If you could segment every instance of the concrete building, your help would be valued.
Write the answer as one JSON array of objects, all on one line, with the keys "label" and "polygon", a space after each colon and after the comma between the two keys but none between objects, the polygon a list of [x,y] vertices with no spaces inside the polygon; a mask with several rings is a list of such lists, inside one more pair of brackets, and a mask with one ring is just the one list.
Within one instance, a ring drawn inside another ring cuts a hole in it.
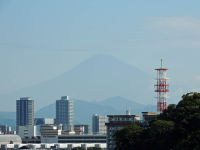
[{"label": "concrete building", "polygon": [[92,130],[93,134],[106,134],[106,126],[105,125],[106,121],[106,117],[105,116],[101,116],[97,114],[94,114],[92,118]]},{"label": "concrete building", "polygon": [[4,125],[0,125],[0,130],[1,134],[11,134],[12,133],[11,128],[10,126]]},{"label": "concrete building", "polygon": [[100,149],[104,150],[106,149],[106,143],[99,143],[101,144],[93,143],[85,143],[87,144],[79,143],[73,143],[63,144],[65,143],[61,144],[55,143],[48,144],[44,143],[40,144],[33,144],[27,143],[29,144],[7,144],[1,145],[1,150],[11,150],[24,149],[28,150],[26,149],[36,150],[34,149],[41,150],[72,150],[72,148],[79,147],[81,147],[85,149],[86,150],[87,150],[92,147],[102,148]]},{"label": "concrete building", "polygon": [[32,98],[27,97],[24,97],[20,98],[20,100],[16,100],[16,123],[17,135],[18,133],[18,128],[19,126],[34,125],[34,100],[30,99]]},{"label": "concrete building", "polygon": [[91,126],[89,125],[83,125],[84,127],[84,134],[91,134]]},{"label": "concrete building", "polygon": [[106,144],[106,135],[61,135],[59,136],[58,137],[58,143],[80,143],[84,144],[89,143],[104,144]]},{"label": "concrete building", "polygon": [[22,138],[31,138],[37,136],[37,131],[36,126],[32,125],[27,125],[25,126],[18,126],[18,135]]},{"label": "concrete building", "polygon": [[53,121],[56,119],[52,118],[35,118],[34,120],[34,124],[37,125],[49,125],[47,124],[52,125],[56,122]]},{"label": "concrete building", "polygon": [[115,142],[113,138],[114,133],[118,130],[124,128],[124,127],[133,123],[141,121],[140,120],[140,116],[138,115],[130,115],[129,113],[126,115],[110,115],[106,116],[108,117],[108,123],[106,123],[107,129],[107,150],[114,150],[115,146]]},{"label": "concrete building", "polygon": [[142,112],[143,117],[143,121],[149,122],[150,121],[158,119],[157,118],[157,113],[155,112]]},{"label": "concrete building", "polygon": [[29,143],[30,145],[30,143],[34,144],[38,143],[37,144],[41,143],[41,141],[40,136],[34,136],[36,137],[28,138],[22,138],[22,143],[25,144]]},{"label": "concrete building", "polygon": [[19,137],[21,136],[15,135],[0,135],[0,145],[5,144],[21,144],[22,142],[21,138]]},{"label": "concrete building", "polygon": [[90,125],[74,125],[74,130],[76,134],[91,134],[91,129]]},{"label": "concrete building", "polygon": [[68,131],[73,131],[73,102],[70,98],[69,100],[69,96],[63,96],[62,95],[61,100],[57,100],[56,103],[56,124],[58,125],[62,124],[63,130]]},{"label": "concrete building", "polygon": [[[21,139],[19,136],[15,135],[2,135],[2,138],[0,134],[0,149],[4,150],[23,149],[38,149],[45,150],[43,149],[50,150],[55,150],[59,149],[72,150],[72,148],[78,147],[82,147],[86,149],[86,150],[90,147],[96,147],[100,148],[104,150],[106,149],[106,135],[59,135],[55,134],[56,126],[49,125],[45,126],[42,126],[43,132],[42,130],[42,135],[46,135],[45,136],[43,140],[47,140],[40,143],[36,142],[41,140],[29,139],[25,142],[27,143],[21,143]],[[57,135],[57,138],[56,138],[52,136]],[[53,142],[52,140],[53,138]],[[34,144],[33,142],[34,140]]]},{"label": "concrete building", "polygon": [[74,126],[74,131],[76,135],[84,135],[84,126],[78,126],[80,125],[76,126],[78,125]]},{"label": "concrete building", "polygon": [[52,125],[41,125],[40,127],[41,139],[41,143],[58,143],[58,135],[61,135],[61,130],[56,127],[58,126]]}]

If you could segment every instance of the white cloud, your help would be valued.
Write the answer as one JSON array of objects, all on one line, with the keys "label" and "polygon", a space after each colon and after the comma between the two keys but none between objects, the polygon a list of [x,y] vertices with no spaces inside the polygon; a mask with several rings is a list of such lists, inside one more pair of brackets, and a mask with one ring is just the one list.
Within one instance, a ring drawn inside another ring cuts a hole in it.
[{"label": "white cloud", "polygon": [[145,23],[145,27],[149,28],[160,29],[164,29],[169,31],[170,30],[174,31],[175,30],[180,32],[180,31],[185,33],[200,34],[200,19],[195,18],[193,17],[181,16],[179,17],[150,17],[146,19]]},{"label": "white cloud", "polygon": [[200,19],[192,17],[184,16],[178,16],[174,17],[147,17],[141,25],[142,30],[147,30],[147,34],[149,31],[151,35],[151,39],[156,39],[153,41],[159,41],[159,44],[162,46],[164,45],[171,48],[200,48]]}]

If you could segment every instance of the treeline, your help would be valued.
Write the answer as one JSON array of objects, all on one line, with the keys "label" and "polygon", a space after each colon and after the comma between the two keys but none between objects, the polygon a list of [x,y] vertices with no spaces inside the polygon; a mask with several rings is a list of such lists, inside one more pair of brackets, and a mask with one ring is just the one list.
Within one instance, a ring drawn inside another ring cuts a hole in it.
[{"label": "treeline", "polygon": [[133,124],[122,129],[116,132],[114,137],[116,142],[116,146],[115,150],[155,150],[200,150],[200,93],[189,93],[182,96],[182,100],[176,105],[171,103],[166,110],[157,117],[158,119],[153,121],[149,123],[149,125],[145,127],[139,126],[141,125]]},{"label": "treeline", "polygon": [[[88,147],[87,150],[102,150],[101,148],[95,147]],[[76,148],[72,148],[72,150],[86,150],[84,147],[74,147]]]}]

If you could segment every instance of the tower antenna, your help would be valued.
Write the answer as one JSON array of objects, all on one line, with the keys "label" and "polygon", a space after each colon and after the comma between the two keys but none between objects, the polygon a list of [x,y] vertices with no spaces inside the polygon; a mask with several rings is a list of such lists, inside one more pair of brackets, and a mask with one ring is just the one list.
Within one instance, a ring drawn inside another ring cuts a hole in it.
[{"label": "tower antenna", "polygon": [[155,87],[156,88],[155,91],[157,94],[157,112],[161,112],[167,108],[167,101],[166,103],[167,97],[167,92],[169,92],[168,88],[169,86],[169,84],[167,82],[168,78],[166,77],[166,73],[168,69],[167,68],[163,68],[162,64],[163,62],[162,58],[161,60],[161,68],[155,69],[157,71],[157,75]]}]

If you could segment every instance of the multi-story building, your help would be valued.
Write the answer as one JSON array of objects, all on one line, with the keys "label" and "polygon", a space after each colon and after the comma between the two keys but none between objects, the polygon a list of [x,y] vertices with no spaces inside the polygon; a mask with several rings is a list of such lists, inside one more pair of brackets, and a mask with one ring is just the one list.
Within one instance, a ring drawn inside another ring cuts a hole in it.
[{"label": "multi-story building", "polygon": [[54,118],[35,118],[34,120],[34,124],[37,125],[47,125],[48,124],[53,125],[54,123]]},{"label": "multi-story building", "polygon": [[157,118],[157,113],[155,112],[142,112],[143,117],[143,121],[148,122],[154,120],[158,119]]},{"label": "multi-story building", "polygon": [[125,115],[110,115],[106,116],[108,117],[108,123],[106,123],[107,129],[107,150],[114,150],[115,146],[115,142],[113,138],[114,133],[118,130],[124,128],[124,127],[133,123],[141,121],[140,120],[140,116],[138,115],[132,115],[129,114]]},{"label": "multi-story building", "polygon": [[106,126],[105,125],[106,121],[106,117],[105,116],[101,116],[97,114],[94,114],[92,118],[92,128],[93,134],[106,134]]},{"label": "multi-story building", "polygon": [[37,131],[36,126],[32,125],[28,125],[24,126],[18,126],[18,134],[22,139],[25,138],[32,138],[37,136]]},{"label": "multi-story building", "polygon": [[41,139],[41,143],[58,143],[58,135],[61,135],[62,130],[61,132],[61,130],[56,127],[58,126],[52,125],[41,125],[40,127]]},{"label": "multi-story building", "polygon": [[84,134],[91,134],[91,126],[89,125],[83,125],[84,127]]},{"label": "multi-story building", "polygon": [[21,137],[17,135],[5,134],[7,135],[1,134],[0,137],[0,147],[1,145],[0,149],[3,150],[3,147],[1,146],[4,146],[6,150],[7,150],[6,147],[7,144],[12,144],[14,146],[16,144],[21,144],[22,142]]},{"label": "multi-story building", "polygon": [[76,135],[84,135],[84,126],[83,126],[78,125],[74,126],[74,131]]},{"label": "multi-story building", "polygon": [[35,118],[34,121],[34,123],[37,128],[36,127],[37,131],[37,136],[41,135],[40,134],[40,126],[43,125],[54,125],[55,123],[55,119],[53,118]]},{"label": "multi-story building", "polygon": [[[90,125],[74,125],[74,130],[77,135],[77,133],[81,134],[91,134],[91,129]],[[81,133],[79,133],[79,132],[80,132]]]},{"label": "multi-story building", "polygon": [[11,128],[10,126],[4,125],[0,125],[0,130],[1,134],[11,134],[12,133]]},{"label": "multi-story building", "polygon": [[58,143],[84,143],[82,144],[91,143],[102,144],[106,144],[106,135],[59,135],[58,138]]},{"label": "multi-story building", "polygon": [[16,100],[16,123],[17,135],[18,133],[19,126],[34,125],[34,100],[33,100],[29,97],[21,97],[20,100]]},{"label": "multi-story building", "polygon": [[73,131],[73,102],[70,98],[69,100],[69,96],[63,96],[62,95],[61,100],[57,100],[56,103],[56,123],[57,125],[62,124],[63,128],[63,130],[68,131]]},{"label": "multi-story building", "polygon": [[[47,143],[35,144],[37,143],[17,144],[16,142],[12,142],[16,144],[2,144],[1,149],[4,150],[16,150],[21,149],[36,150],[34,149],[41,150],[68,150],[77,149],[75,148],[80,149],[80,147],[84,149],[85,150],[91,149],[95,149],[94,147],[98,148],[96,149],[106,150],[106,143],[71,143],[67,144],[61,143]],[[6,140],[9,141],[9,139]]]}]

